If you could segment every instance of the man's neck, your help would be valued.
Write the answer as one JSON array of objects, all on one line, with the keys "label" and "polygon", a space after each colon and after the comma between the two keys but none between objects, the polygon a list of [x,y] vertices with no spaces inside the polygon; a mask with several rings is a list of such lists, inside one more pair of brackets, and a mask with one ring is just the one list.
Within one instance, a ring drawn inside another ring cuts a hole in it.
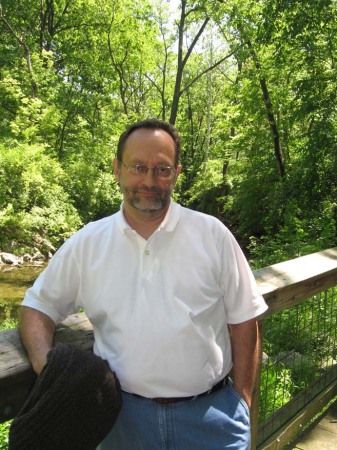
[{"label": "man's neck", "polygon": [[155,231],[163,221],[166,215],[170,205],[168,205],[165,209],[156,211],[145,211],[139,210],[135,208],[130,205],[124,204],[123,212],[125,219],[132,229],[133,229],[141,236],[148,241],[149,238]]}]

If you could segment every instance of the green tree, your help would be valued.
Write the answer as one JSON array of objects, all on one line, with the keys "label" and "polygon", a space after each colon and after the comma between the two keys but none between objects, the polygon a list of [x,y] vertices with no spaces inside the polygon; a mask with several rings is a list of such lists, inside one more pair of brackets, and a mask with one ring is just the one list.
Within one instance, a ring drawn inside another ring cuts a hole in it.
[{"label": "green tree", "polygon": [[291,252],[307,251],[336,242],[336,169],[336,81],[335,72],[336,50],[336,2],[332,0],[290,2],[285,0],[251,1],[180,0],[177,11],[168,10],[162,2],[106,0],[42,0],[1,0],[0,17],[0,129],[2,158],[0,178],[5,194],[1,195],[1,221],[6,242],[28,242],[36,233],[56,243],[58,232],[62,237],[83,223],[113,212],[119,207],[120,197],[111,171],[111,161],[119,134],[130,121],[152,116],[161,117],[176,124],[183,137],[182,160],[184,171],[178,185],[177,197],[182,203],[216,215],[230,226],[245,246],[251,242],[252,251],[261,259],[258,247],[263,244],[268,250],[284,247],[282,257]]},{"label": "green tree", "polygon": [[45,154],[44,147],[36,145],[17,144],[13,146],[0,146],[0,160],[1,164],[0,179],[0,233],[1,239],[0,248],[9,251],[15,251],[19,253],[34,246],[40,247],[44,251],[58,246],[81,225],[81,221],[64,188],[67,183],[67,177],[59,163]]}]

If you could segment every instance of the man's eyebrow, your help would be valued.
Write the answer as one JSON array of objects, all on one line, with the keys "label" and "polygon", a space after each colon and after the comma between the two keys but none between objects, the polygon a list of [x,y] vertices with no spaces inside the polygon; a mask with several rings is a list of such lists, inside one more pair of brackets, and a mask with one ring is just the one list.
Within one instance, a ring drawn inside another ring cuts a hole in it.
[{"label": "man's eyebrow", "polygon": [[[146,163],[138,159],[139,158],[135,159],[130,158],[130,160],[128,164],[132,164],[132,165],[136,164],[143,165],[147,167],[148,167]],[[163,166],[168,167],[172,167],[172,163],[171,165],[170,162],[166,161],[161,161],[154,165],[153,167]],[[174,166],[174,163],[173,164]]]}]

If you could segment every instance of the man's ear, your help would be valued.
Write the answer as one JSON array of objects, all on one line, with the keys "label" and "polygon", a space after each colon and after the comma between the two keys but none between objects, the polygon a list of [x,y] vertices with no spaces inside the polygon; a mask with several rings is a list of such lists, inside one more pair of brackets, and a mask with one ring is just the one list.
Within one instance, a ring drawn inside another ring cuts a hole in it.
[{"label": "man's ear", "polygon": [[118,183],[119,180],[119,172],[120,166],[118,161],[117,158],[114,158],[112,162],[113,170],[115,178]]},{"label": "man's ear", "polygon": [[180,163],[177,167],[175,175],[175,180],[176,182],[178,177],[182,171],[182,166]]}]

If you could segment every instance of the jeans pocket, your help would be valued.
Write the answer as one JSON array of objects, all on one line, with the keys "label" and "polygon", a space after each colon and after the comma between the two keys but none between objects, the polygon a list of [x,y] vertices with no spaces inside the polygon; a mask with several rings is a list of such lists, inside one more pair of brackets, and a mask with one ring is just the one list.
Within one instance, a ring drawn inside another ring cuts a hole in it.
[{"label": "jeans pocket", "polygon": [[228,383],[228,387],[236,398],[238,399],[240,404],[242,405],[246,412],[249,418],[250,414],[250,411],[247,403],[245,400],[234,387],[233,385],[233,381],[230,379]]}]

